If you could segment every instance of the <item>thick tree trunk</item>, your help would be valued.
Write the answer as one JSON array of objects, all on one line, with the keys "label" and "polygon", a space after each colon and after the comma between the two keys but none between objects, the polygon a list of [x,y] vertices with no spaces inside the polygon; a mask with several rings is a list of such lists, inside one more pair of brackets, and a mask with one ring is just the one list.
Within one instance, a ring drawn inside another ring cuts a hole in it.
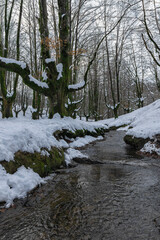
[{"label": "thick tree trunk", "polygon": [[37,120],[35,119],[39,119],[39,113],[40,109],[41,97],[39,93],[38,92],[34,92],[33,95],[33,108],[38,110],[32,113],[32,119]]},{"label": "thick tree trunk", "polygon": [[50,98],[48,98],[49,104],[49,119],[52,119],[55,111],[54,112],[55,107],[55,103],[54,99]]},{"label": "thick tree trunk", "polygon": [[66,95],[63,89],[60,89],[58,92],[57,103],[57,107],[58,113],[62,116],[60,117],[64,117],[66,114],[65,104],[66,100]]},{"label": "thick tree trunk", "polygon": [[5,118],[13,117],[12,108],[12,106],[13,102],[9,99],[10,100],[6,99],[3,99],[2,112],[2,117]]}]

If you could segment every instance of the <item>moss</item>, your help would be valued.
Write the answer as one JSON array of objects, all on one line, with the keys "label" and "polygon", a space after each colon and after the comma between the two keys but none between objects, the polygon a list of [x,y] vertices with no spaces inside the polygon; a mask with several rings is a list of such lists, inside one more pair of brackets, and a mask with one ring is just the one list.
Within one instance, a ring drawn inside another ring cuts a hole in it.
[{"label": "moss", "polygon": [[85,134],[85,130],[84,129],[80,129],[75,131],[75,136],[78,137],[83,137],[87,134]]},{"label": "moss", "polygon": [[96,131],[91,131],[83,129],[78,129],[74,132],[70,131],[67,131],[67,130],[63,132],[63,137],[67,136],[69,138],[83,137],[87,135],[95,137],[97,137],[101,135],[103,136],[104,135],[106,130],[102,128],[98,128],[96,129],[94,130]]},{"label": "moss", "polygon": [[1,162],[1,163],[6,170],[7,172],[12,174],[17,171],[18,168],[23,165],[27,168],[30,167],[42,177],[46,176],[54,170],[58,168],[62,165],[64,165],[64,153],[62,149],[58,149],[54,147],[52,147],[50,151],[47,150],[49,154],[49,156],[46,155],[44,156],[37,152],[31,153],[18,151],[15,155],[14,161],[7,162],[5,161]]},{"label": "moss", "polygon": [[[1,163],[8,173],[12,174],[16,172],[19,167],[23,165],[27,168],[31,168],[36,172],[42,177],[46,176],[58,168],[62,165],[66,166],[65,165],[64,153],[63,149],[59,149],[54,147],[52,147],[50,151],[43,148],[40,150],[45,150],[49,153],[48,154],[44,156],[42,154],[38,152],[31,153],[18,151],[15,155],[14,160],[9,162],[3,161]],[[54,136],[58,139],[65,138],[65,136],[69,137],[70,138],[83,137],[86,135],[90,135],[96,137],[100,135],[104,135],[104,134],[106,130],[104,129],[98,128],[93,132],[83,129],[77,129],[75,132],[69,131],[65,129],[61,131],[55,131]]]},{"label": "moss", "polygon": [[126,127],[128,125],[125,124],[123,125],[117,126],[113,126],[109,128],[109,131],[114,130],[116,130],[122,127]]},{"label": "moss", "polygon": [[131,135],[127,135],[124,137],[124,141],[128,144],[134,147],[134,148],[139,150],[140,149],[144,146],[144,144],[150,140],[149,138],[143,139],[145,138],[138,138],[134,137]]}]

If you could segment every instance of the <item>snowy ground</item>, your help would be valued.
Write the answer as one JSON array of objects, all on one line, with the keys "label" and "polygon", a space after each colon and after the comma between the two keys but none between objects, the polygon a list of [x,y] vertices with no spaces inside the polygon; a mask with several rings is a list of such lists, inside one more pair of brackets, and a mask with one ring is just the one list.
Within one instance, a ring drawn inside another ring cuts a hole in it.
[{"label": "snowy ground", "polygon": [[[96,140],[100,140],[103,138],[101,137],[96,138],[91,136],[86,136],[83,138],[78,137],[74,139],[69,143],[62,139],[58,141],[52,134],[58,130],[66,129],[73,132],[76,130],[84,129],[93,132],[98,128],[107,128],[103,123],[93,122],[88,123],[84,121],[74,120],[68,117],[61,119],[59,115],[55,115],[52,120],[48,119],[35,120],[31,120],[30,113],[28,117],[24,117],[8,119],[0,119],[0,162],[4,160],[9,161],[14,160],[14,155],[18,150],[25,151],[33,153],[35,152],[39,152],[43,155],[48,153],[47,151],[41,150],[42,147],[49,150],[51,146],[60,147],[66,148],[65,159],[68,165],[74,157],[84,158],[88,156],[83,155],[80,151],[75,149],[75,148],[84,146]],[[36,173],[31,169],[27,169],[24,167],[19,168],[17,172],[13,174],[7,173],[0,163],[0,202],[6,202],[6,207],[8,207],[12,204],[14,199],[17,198],[25,197],[28,191],[29,191],[39,184],[44,183],[46,179],[43,179]]]},{"label": "snowy ground", "polygon": [[[85,129],[93,132],[97,128],[110,128],[108,127],[127,125],[127,127],[118,129],[121,130],[125,130],[126,134],[138,137],[154,139],[155,134],[160,134],[160,100],[157,101],[143,108],[137,110],[131,113],[120,116],[118,119],[111,119],[95,122],[88,122],[66,118],[61,119],[57,114],[52,120],[46,119],[36,120],[31,120],[30,114],[26,117],[7,119],[0,119],[0,161],[7,160],[5,161],[10,161],[14,159],[14,154],[19,150],[33,153],[34,151],[41,152],[41,154],[47,154],[47,151],[41,151],[42,146],[49,150],[53,146],[66,148],[65,159],[68,164],[75,157],[86,157],[78,150],[75,148],[84,146],[89,143],[102,138],[102,137],[95,138],[90,136],[86,136],[83,138],[77,138],[69,143],[63,140],[57,140],[52,134],[58,130],[67,129],[74,132],[77,129]],[[13,174],[8,174],[0,164],[0,202],[6,202],[6,207],[10,206],[15,198],[25,197],[28,191],[29,191],[39,184],[44,183],[47,179],[43,179],[31,169],[27,169],[24,167],[19,168],[17,172]],[[160,156],[160,151],[153,142],[148,142],[141,151],[146,152],[157,152]]]},{"label": "snowy ground", "polygon": [[[100,124],[100,122],[108,125],[109,128],[114,126],[118,127],[123,125],[127,125],[128,126],[117,129],[119,130],[125,130],[127,135],[130,135],[134,137],[147,139],[146,138],[152,139],[151,140],[153,141],[155,139],[155,135],[160,133],[160,100],[158,100],[147,106],[134,111],[134,112],[120,116],[118,119],[109,119],[101,121],[99,121]],[[156,140],[155,142],[149,142],[145,144],[141,151],[145,153],[155,153],[159,155],[160,155],[160,150],[156,145]]]}]

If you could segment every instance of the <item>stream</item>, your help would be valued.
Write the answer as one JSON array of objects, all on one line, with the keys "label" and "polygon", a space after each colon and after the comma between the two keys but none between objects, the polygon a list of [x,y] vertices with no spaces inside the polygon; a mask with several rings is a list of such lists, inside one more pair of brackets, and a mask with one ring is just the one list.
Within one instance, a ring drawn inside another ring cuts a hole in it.
[{"label": "stream", "polygon": [[26,199],[15,200],[15,207],[9,209],[4,212],[0,212],[0,240],[92,240],[156,240],[160,239],[160,166],[158,159],[144,158],[136,155],[133,149],[132,149],[123,142],[124,131],[112,131],[105,134],[105,140],[88,145],[82,152],[88,154],[91,160],[97,160],[104,164],[77,164],[75,168],[62,169],[51,179],[47,183],[30,193]]}]

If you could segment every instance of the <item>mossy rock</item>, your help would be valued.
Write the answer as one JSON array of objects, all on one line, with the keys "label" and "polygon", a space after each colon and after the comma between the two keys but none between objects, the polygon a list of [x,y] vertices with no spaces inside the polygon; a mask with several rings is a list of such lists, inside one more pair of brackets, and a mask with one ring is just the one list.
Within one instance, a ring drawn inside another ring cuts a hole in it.
[{"label": "mossy rock", "polygon": [[128,144],[134,147],[135,149],[140,150],[144,145],[146,143],[150,140],[149,138],[143,139],[145,138],[138,138],[131,135],[127,135],[124,137],[124,141]]},{"label": "mossy rock", "polygon": [[64,139],[66,135],[68,138],[84,137],[87,135],[95,137],[97,137],[101,135],[103,136],[105,133],[106,129],[101,128],[97,128],[97,129],[94,130],[96,131],[91,131],[83,129],[79,129],[75,130],[75,132],[70,131],[66,130],[63,131],[63,134],[62,132]]},{"label": "mossy rock", "polygon": [[109,131],[114,130],[116,130],[122,127],[126,127],[128,125],[125,124],[123,125],[117,126],[113,126],[109,128]]},{"label": "mossy rock", "polygon": [[17,171],[18,168],[23,165],[27,168],[31,168],[36,172],[42,177],[44,177],[51,173],[54,170],[58,168],[62,165],[65,165],[64,154],[63,150],[53,147],[52,146],[51,150],[45,150],[49,153],[46,155],[41,155],[41,153],[37,152],[31,153],[18,151],[15,155],[14,161],[6,162],[7,161],[2,161],[1,163],[8,173],[12,174]]}]

